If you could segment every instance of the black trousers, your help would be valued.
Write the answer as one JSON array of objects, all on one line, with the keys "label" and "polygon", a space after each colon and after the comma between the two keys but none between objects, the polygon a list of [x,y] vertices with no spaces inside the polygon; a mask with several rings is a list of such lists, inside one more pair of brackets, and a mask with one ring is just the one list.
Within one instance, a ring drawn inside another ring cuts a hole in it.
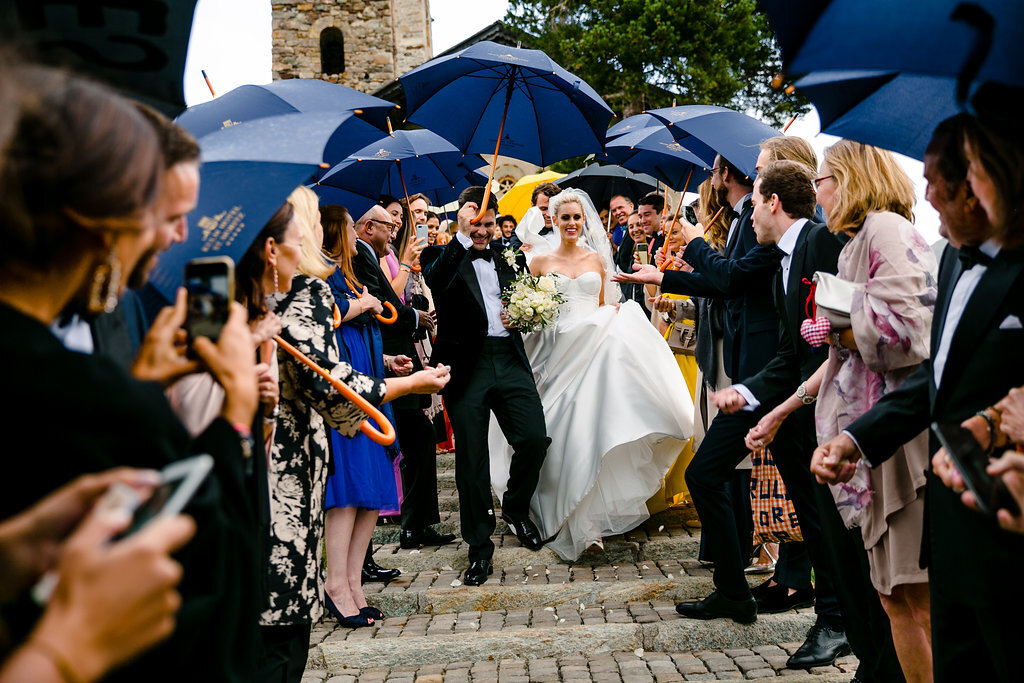
[{"label": "black trousers", "polygon": [[394,408],[395,425],[402,453],[401,474],[404,498],[401,507],[401,527],[406,530],[416,531],[440,521],[437,492],[437,477],[435,435],[433,427],[421,408]]},{"label": "black trousers", "polygon": [[258,673],[255,680],[259,683],[300,683],[304,672],[308,656],[311,623],[274,626],[260,626],[261,632],[265,663]]},{"label": "black trousers", "polygon": [[1024,622],[1021,618],[1017,605],[974,605],[947,598],[933,589],[930,597],[934,675],[935,683],[952,683],[962,681],[989,681],[1005,683],[1022,680],[1017,650],[1024,642]]},{"label": "black trousers", "polygon": [[778,584],[792,589],[803,590],[811,588],[811,562],[806,543],[799,541],[779,543],[779,554],[773,578]]},{"label": "black trousers", "polygon": [[502,431],[513,450],[507,490],[501,502],[502,513],[513,519],[527,518],[549,441],[547,436],[543,410],[533,377],[519,359],[512,341],[506,338],[488,338],[465,389],[458,396],[446,398],[456,443],[456,483],[459,495],[462,538],[469,544],[469,560],[489,560],[495,549],[490,537],[496,527],[492,502],[489,469],[488,430],[491,411],[495,415]]}]

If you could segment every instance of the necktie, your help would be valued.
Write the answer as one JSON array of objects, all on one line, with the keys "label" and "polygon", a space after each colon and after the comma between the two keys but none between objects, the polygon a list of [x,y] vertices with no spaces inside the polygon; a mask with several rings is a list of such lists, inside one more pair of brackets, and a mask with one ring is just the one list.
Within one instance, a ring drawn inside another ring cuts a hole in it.
[{"label": "necktie", "polygon": [[470,251],[470,258],[473,260],[479,259],[483,259],[488,261],[492,261],[493,255],[491,250],[489,247],[482,250],[472,249]]},{"label": "necktie", "polygon": [[991,263],[992,258],[984,253],[976,246],[965,246],[961,247],[958,254],[958,258],[961,264],[962,271],[966,271],[976,265],[980,264],[986,266]]}]

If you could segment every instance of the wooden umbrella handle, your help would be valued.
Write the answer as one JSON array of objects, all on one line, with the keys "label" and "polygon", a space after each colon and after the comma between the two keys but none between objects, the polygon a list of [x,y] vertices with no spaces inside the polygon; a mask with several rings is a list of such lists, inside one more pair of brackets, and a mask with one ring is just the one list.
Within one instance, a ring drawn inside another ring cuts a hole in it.
[{"label": "wooden umbrella handle", "polygon": [[383,431],[378,430],[366,420],[362,421],[359,428],[367,436],[376,443],[385,446],[392,444],[395,440],[396,434],[393,426],[378,409],[344,383],[332,376],[299,350],[287,342],[278,335],[273,338],[284,350],[329,382],[344,397],[365,413],[381,427]]}]

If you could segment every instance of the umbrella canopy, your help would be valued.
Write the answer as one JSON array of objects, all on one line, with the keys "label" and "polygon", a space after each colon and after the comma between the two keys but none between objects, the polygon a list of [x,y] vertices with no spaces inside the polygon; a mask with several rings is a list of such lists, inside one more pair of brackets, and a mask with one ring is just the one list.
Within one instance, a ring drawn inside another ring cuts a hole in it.
[{"label": "umbrella canopy", "polygon": [[889,0],[813,0],[810,4],[779,0],[760,0],[779,38],[786,69],[790,74],[806,74],[812,71],[862,69],[948,76],[961,80],[965,85],[971,82],[992,82],[1024,87],[1024,4],[1018,0],[905,0],[896,3]]},{"label": "umbrella canopy", "polygon": [[925,76],[873,71],[850,71],[846,72],[815,72],[796,82],[797,89],[814,103],[818,111],[823,132],[888,149],[921,160],[935,128],[942,121],[958,113],[955,78],[949,77]]},{"label": "umbrella canopy", "polygon": [[472,170],[473,159],[479,162],[479,157],[467,157],[450,143],[429,130],[401,130],[372,142],[333,167],[319,179],[319,184],[336,187],[374,198],[383,193],[398,197],[441,188],[452,188]]},{"label": "umbrella canopy", "polygon": [[488,41],[482,41],[451,55],[436,58],[400,77],[408,102],[408,120],[434,131],[465,152],[494,153],[501,133],[501,148],[505,155],[543,166],[568,158],[602,150],[606,131],[613,112],[592,87],[557,64],[541,51],[507,47]]},{"label": "umbrella canopy", "polygon": [[200,169],[201,179],[199,202],[188,217],[189,229],[187,240],[160,254],[149,281],[169,301],[173,301],[176,288],[182,285],[184,265],[191,259],[202,256],[226,255],[237,262],[248,248],[255,237],[295,188],[307,180],[317,168],[318,164],[303,164],[268,161],[225,161],[204,162]]},{"label": "umbrella canopy", "polygon": [[0,2],[0,40],[31,58],[51,64],[65,66],[119,88],[173,117],[184,108],[183,75],[196,0],[148,0],[144,2],[117,3],[85,2]]},{"label": "umbrella canopy", "polygon": [[755,167],[760,143],[767,138],[778,136],[779,132],[755,118],[730,109],[708,105],[688,105],[651,110],[646,112],[662,121],[670,131],[675,140],[702,159],[709,167],[713,165],[714,158],[708,158],[703,150],[709,148],[720,154],[751,179],[756,175]]},{"label": "umbrella canopy", "polygon": [[622,194],[634,201],[655,190],[659,181],[652,176],[641,173],[635,173],[619,166],[591,164],[560,179],[558,185],[562,188],[577,188],[585,191],[598,206],[608,206],[612,197]]},{"label": "umbrella canopy", "polygon": [[342,113],[351,111],[381,130],[386,130],[386,120],[389,113],[394,112],[397,106],[390,102],[344,86],[316,79],[288,79],[261,85],[243,85],[208,102],[191,107],[178,117],[177,122],[198,137],[241,123],[272,116],[302,112]]},{"label": "umbrella canopy", "polygon": [[685,186],[689,189],[694,188],[707,177],[706,168],[713,166],[715,151],[695,138],[685,138],[685,144],[694,146],[699,154],[675,139],[671,130],[660,123],[655,126],[640,129],[620,136],[608,143],[606,153],[603,158],[609,163],[618,164],[631,170],[649,174],[674,189],[681,190]]},{"label": "umbrella canopy", "polygon": [[606,134],[606,143],[612,140],[628,133],[650,127],[659,127],[664,125],[661,120],[647,113],[641,113],[626,118],[609,128]]},{"label": "umbrella canopy", "polygon": [[519,179],[505,194],[498,202],[499,214],[514,216],[517,222],[521,220],[531,205],[531,196],[534,189],[537,185],[547,182],[555,183],[566,175],[552,171],[546,171],[541,173],[526,175]]},{"label": "umbrella canopy", "polygon": [[339,188],[313,183],[306,186],[317,194],[320,206],[331,204],[343,206],[349,213],[353,221],[357,220],[372,207],[377,204],[376,198],[372,198]]}]

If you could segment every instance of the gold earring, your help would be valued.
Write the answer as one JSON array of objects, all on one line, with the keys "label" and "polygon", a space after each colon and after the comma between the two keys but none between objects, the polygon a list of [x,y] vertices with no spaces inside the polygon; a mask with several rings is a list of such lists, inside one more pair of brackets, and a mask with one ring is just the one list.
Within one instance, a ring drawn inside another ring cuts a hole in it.
[{"label": "gold earring", "polygon": [[106,262],[95,269],[88,305],[89,311],[96,313],[101,312],[111,313],[116,309],[119,300],[121,273],[121,265],[115,251],[112,249]]}]

